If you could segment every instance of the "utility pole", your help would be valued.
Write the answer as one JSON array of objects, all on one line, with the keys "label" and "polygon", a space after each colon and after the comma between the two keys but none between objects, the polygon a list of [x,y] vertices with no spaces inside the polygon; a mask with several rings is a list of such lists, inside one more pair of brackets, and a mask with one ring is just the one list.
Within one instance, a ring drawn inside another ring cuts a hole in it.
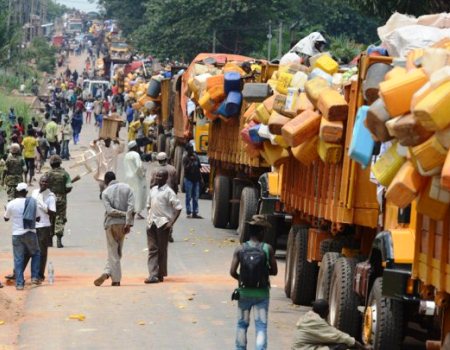
[{"label": "utility pole", "polygon": [[271,54],[272,36],[272,31],[271,20],[269,20],[269,32],[267,36],[268,40],[268,53],[267,60],[270,61],[271,59]]},{"label": "utility pole", "polygon": [[279,24],[278,43],[278,58],[281,58],[282,56],[282,41],[283,27],[283,23],[281,20]]},{"label": "utility pole", "polygon": [[216,29],[214,29],[213,32],[213,44],[212,53],[216,53]]}]

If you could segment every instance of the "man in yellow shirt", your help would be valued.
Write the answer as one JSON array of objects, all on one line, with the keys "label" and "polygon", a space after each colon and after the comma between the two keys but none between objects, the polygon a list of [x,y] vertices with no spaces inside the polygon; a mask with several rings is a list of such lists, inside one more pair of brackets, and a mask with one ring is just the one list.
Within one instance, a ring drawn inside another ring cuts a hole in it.
[{"label": "man in yellow shirt", "polygon": [[56,124],[57,117],[53,116],[50,122],[46,124],[45,131],[46,137],[50,145],[50,151],[52,155],[55,151],[59,156],[60,152],[60,144],[58,139],[59,129],[57,122]]},{"label": "man in yellow shirt", "polygon": [[30,185],[34,176],[35,166],[35,161],[36,151],[38,144],[37,140],[35,137],[35,129],[27,129],[27,136],[23,139],[22,143],[23,149],[23,154],[25,161],[26,166],[25,179],[29,173],[29,179],[28,184]]}]

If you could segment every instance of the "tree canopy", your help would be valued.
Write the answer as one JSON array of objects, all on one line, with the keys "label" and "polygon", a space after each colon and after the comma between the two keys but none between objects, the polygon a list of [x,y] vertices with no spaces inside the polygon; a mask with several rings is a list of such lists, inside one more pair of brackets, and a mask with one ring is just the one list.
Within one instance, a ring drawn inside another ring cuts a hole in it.
[{"label": "tree canopy", "polygon": [[[197,53],[212,51],[215,32],[216,52],[266,56],[269,21],[272,26],[273,45],[275,45],[278,35],[278,24],[283,21],[283,53],[288,50],[291,39],[297,41],[312,31],[321,31],[327,39],[339,38],[338,42],[348,41],[367,45],[377,41],[376,28],[384,23],[387,17],[395,10],[416,14],[428,13],[447,6],[448,0],[419,1],[415,0],[296,0],[225,0],[221,2],[210,0],[99,0],[107,16],[118,20],[124,33],[132,42],[133,46],[139,50],[160,58],[183,59],[189,62]],[[295,23],[294,30],[288,29]]]}]

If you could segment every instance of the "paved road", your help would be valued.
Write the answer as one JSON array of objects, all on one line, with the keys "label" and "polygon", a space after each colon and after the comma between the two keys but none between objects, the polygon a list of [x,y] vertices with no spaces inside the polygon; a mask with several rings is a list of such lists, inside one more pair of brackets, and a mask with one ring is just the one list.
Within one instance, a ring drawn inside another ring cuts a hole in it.
[{"label": "paved road", "polygon": [[[200,201],[200,212],[207,220],[186,219],[184,211],[174,229],[175,242],[169,246],[169,276],[164,283],[156,285],[144,285],[143,280],[147,277],[146,264],[146,245],[145,222],[139,219],[125,242],[123,262],[123,279],[121,288],[111,287],[109,279],[102,287],[95,287],[92,281],[102,273],[106,258],[106,241],[102,226],[103,218],[103,206],[98,197],[98,186],[88,174],[75,184],[68,203],[68,222],[64,239],[65,249],[50,248],[49,257],[55,268],[55,285],[45,284],[36,288],[27,287],[25,292],[19,293],[12,287],[4,288],[3,292],[15,303],[18,311],[23,305],[23,317],[17,316],[21,322],[2,325],[0,331],[0,350],[12,344],[21,349],[205,349],[233,348],[237,305],[229,299],[235,283],[228,274],[230,260],[238,238],[233,231],[215,229],[210,222],[210,200]],[[273,279],[273,284],[269,320],[269,343],[273,349],[289,349],[295,323],[302,312],[284,297],[282,277],[284,273],[284,262],[280,260],[279,276]],[[4,276],[12,265],[11,258],[10,225],[2,223],[0,239],[0,270]],[[81,145],[72,148],[72,155],[80,154],[97,133],[91,124],[83,128],[81,135]],[[83,321],[69,320],[71,314],[83,314],[87,318]],[[253,324],[249,336],[250,349],[254,343]],[[68,169],[73,176],[78,173],[78,169]],[[123,173],[119,169],[119,181]],[[64,162],[67,169],[71,163]],[[123,162],[120,156],[119,165]],[[3,208],[4,196],[1,202]]]}]

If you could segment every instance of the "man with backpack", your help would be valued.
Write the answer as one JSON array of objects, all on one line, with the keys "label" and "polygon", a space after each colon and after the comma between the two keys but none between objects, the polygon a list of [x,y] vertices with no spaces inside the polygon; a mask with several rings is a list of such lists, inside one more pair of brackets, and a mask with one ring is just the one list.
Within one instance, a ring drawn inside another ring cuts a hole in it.
[{"label": "man with backpack", "polygon": [[250,321],[250,312],[254,308],[256,343],[255,349],[260,350],[267,349],[267,326],[270,292],[270,286],[269,275],[276,275],[278,271],[274,250],[269,244],[262,242],[264,229],[271,226],[263,215],[254,215],[251,221],[247,222],[249,229],[249,240],[245,242],[235,250],[230,269],[230,275],[234,278],[239,281],[239,288],[235,290],[232,296],[232,300],[238,300],[238,316],[237,331],[235,345],[237,350],[246,349],[247,345],[247,331]]}]

